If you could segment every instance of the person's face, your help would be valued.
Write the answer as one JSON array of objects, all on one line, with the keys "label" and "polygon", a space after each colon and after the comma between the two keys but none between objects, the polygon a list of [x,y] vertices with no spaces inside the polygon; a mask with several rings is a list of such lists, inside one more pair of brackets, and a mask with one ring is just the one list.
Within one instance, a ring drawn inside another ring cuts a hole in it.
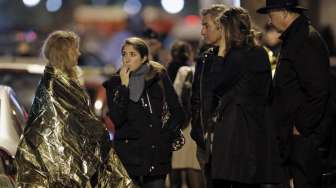
[{"label": "person's face", "polygon": [[202,17],[202,24],[201,35],[203,36],[204,40],[207,44],[218,45],[220,45],[219,44],[221,37],[221,31],[220,26],[217,25],[211,15],[206,15]]},{"label": "person's face", "polygon": [[147,57],[141,58],[140,53],[131,45],[125,45],[122,51],[122,60],[124,65],[130,69],[130,71],[134,71],[138,69],[145,61]]},{"label": "person's face", "polygon": [[275,30],[273,29],[270,30],[266,32],[265,31],[264,40],[267,46],[273,47],[279,44],[280,43],[280,39],[279,38],[281,34]]},{"label": "person's face", "polygon": [[286,30],[286,27],[284,22],[285,22],[286,15],[285,11],[279,10],[272,10],[268,13],[269,19],[269,21],[275,28],[277,30],[280,32],[282,32]]},{"label": "person's face", "polygon": [[162,47],[162,45],[160,41],[156,39],[145,39],[145,40],[148,45],[150,49],[150,53],[154,56],[156,56],[158,54]]}]

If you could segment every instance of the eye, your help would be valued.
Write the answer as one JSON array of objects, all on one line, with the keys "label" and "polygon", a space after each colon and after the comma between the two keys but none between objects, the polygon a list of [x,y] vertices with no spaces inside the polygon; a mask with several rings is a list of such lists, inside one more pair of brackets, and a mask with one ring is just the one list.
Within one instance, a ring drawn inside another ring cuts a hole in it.
[{"label": "eye", "polygon": [[131,52],[130,55],[131,57],[135,57],[136,55],[136,53],[135,52]]},{"label": "eye", "polygon": [[123,58],[126,54],[126,52],[122,52],[122,56]]}]

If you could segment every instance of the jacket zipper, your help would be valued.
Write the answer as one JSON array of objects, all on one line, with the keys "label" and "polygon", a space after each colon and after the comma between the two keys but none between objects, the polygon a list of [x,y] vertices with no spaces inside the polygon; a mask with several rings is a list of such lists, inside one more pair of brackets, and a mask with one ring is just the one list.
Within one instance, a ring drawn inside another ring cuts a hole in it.
[{"label": "jacket zipper", "polygon": [[204,116],[203,118],[203,80],[205,65],[205,59],[207,56],[207,54],[205,54],[203,58],[202,56],[202,68],[200,80],[200,112],[199,110],[201,123],[202,129],[202,134],[204,138],[205,134],[204,136],[205,129],[204,131],[205,128],[203,120]]},{"label": "jacket zipper", "polygon": [[152,108],[149,96],[147,91],[146,90],[146,95],[149,106],[150,114],[153,114]]}]

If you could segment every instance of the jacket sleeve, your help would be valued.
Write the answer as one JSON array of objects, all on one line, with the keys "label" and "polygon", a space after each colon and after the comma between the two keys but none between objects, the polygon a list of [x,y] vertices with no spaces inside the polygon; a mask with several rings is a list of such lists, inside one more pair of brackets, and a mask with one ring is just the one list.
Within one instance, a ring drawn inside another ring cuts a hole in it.
[{"label": "jacket sleeve", "polygon": [[127,118],[127,111],[129,99],[129,90],[128,88],[124,86],[119,82],[114,79],[111,79],[103,84],[106,90],[108,106],[109,109],[108,114],[112,121],[115,125],[117,130],[119,128],[126,122]]},{"label": "jacket sleeve", "polygon": [[181,127],[185,120],[185,115],[182,107],[180,103],[177,95],[173,87],[173,85],[170,79],[169,78],[167,73],[164,73],[163,77],[162,75],[162,79],[165,89],[165,96],[169,111],[171,115],[171,116],[168,121],[166,127],[170,130],[174,132],[178,131]]},{"label": "jacket sleeve", "polygon": [[324,45],[320,41],[321,39],[311,38],[305,41],[305,43],[302,47],[297,54],[296,58],[293,62],[293,65],[297,73],[300,85],[305,97],[303,103],[299,108],[295,117],[296,117],[295,125],[298,130],[303,136],[307,136],[311,134],[314,130],[320,123],[326,109],[329,93],[329,59],[328,52]]},{"label": "jacket sleeve", "polygon": [[201,107],[200,90],[200,79],[202,72],[202,59],[200,58],[196,65],[195,70],[192,86],[191,103],[191,127],[192,127],[190,135],[192,139],[196,142],[198,146],[204,149],[205,149],[205,145],[204,134],[203,136],[204,131],[201,123],[200,112]]}]

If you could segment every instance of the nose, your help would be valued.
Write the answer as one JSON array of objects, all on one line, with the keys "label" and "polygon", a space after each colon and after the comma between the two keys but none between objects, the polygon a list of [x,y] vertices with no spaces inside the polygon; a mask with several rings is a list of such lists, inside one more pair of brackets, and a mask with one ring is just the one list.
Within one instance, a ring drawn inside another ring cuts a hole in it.
[{"label": "nose", "polygon": [[124,63],[129,63],[129,59],[126,54],[123,58]]}]

